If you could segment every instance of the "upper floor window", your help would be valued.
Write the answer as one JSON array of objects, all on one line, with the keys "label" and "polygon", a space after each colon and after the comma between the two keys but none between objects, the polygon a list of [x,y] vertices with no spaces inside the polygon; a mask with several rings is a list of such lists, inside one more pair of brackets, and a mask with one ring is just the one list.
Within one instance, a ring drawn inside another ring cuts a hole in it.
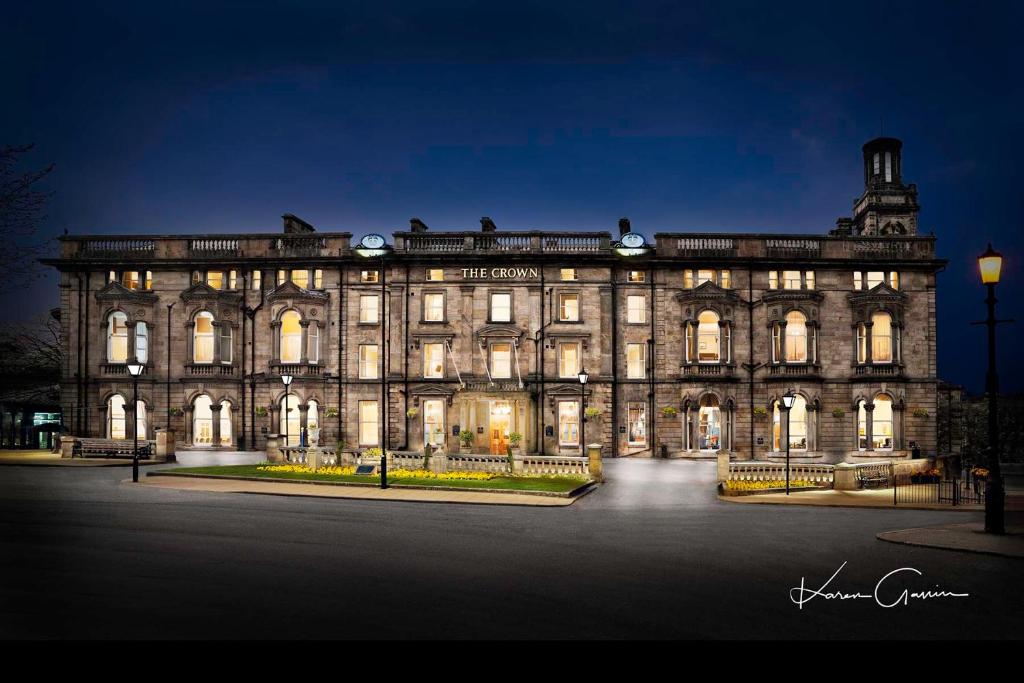
[{"label": "upper floor window", "polygon": [[297,311],[289,310],[282,315],[280,321],[280,359],[282,363],[299,363],[301,359],[301,316]]},{"label": "upper floor window", "polygon": [[445,319],[445,298],[444,293],[426,293],[423,297],[423,320],[427,322],[443,322]]},{"label": "upper floor window", "polygon": [[319,362],[320,338],[320,329],[315,320],[311,322],[307,329],[307,359],[310,364],[315,364]]},{"label": "upper floor window", "polygon": [[220,290],[224,288],[224,271],[207,271],[206,276],[206,284],[210,287],[214,289]]},{"label": "upper floor window", "polygon": [[891,317],[888,313],[879,312],[872,315],[872,327],[871,331],[872,343],[872,361],[878,363],[893,363],[893,329]]},{"label": "upper floor window", "polygon": [[493,322],[511,322],[512,318],[512,308],[511,301],[512,297],[511,293],[490,293],[490,320]]},{"label": "upper floor window", "polygon": [[313,274],[314,274],[313,279],[314,279],[313,286],[316,289],[323,289],[323,269],[314,269]]},{"label": "upper floor window", "polygon": [[854,289],[859,290],[863,289],[866,282],[866,289],[870,290],[883,283],[887,282],[890,287],[895,290],[899,290],[900,280],[898,271],[869,271],[865,272],[854,272]]},{"label": "upper floor window", "polygon": [[627,298],[627,323],[646,323],[646,295],[629,295]]},{"label": "upper floor window", "polygon": [[212,363],[214,359],[214,317],[210,312],[202,311],[195,316],[194,323],[193,356],[193,363]]},{"label": "upper floor window", "polygon": [[251,285],[251,289],[259,291],[262,287],[262,271],[258,270],[253,270],[252,272]]},{"label": "upper floor window", "polygon": [[560,279],[563,281],[574,281],[578,280],[578,272],[576,268],[561,268],[560,271]]},{"label": "upper floor window", "polygon": [[359,313],[359,323],[370,323],[375,324],[379,322],[379,295],[362,295],[359,299],[360,306]]},{"label": "upper floor window", "polygon": [[379,352],[377,344],[364,344],[359,346],[359,352],[358,375],[360,379],[377,379],[379,375],[378,371],[379,359]]},{"label": "upper floor window", "polygon": [[309,283],[309,271],[305,269],[293,269],[290,273],[290,278],[293,284],[304,289],[308,289]]},{"label": "upper floor window", "polygon": [[126,363],[128,350],[127,335],[127,317],[125,313],[118,311],[114,311],[108,318],[107,349],[107,361],[111,363]]},{"label": "upper floor window", "polygon": [[814,271],[786,270],[781,271],[769,271],[769,289],[779,289],[781,284],[782,289],[790,290],[811,289],[815,289],[815,275]]},{"label": "upper floor window", "polygon": [[444,281],[444,270],[440,268],[435,269],[426,269],[426,281]]},{"label": "upper floor window", "polygon": [[228,287],[231,291],[237,289],[237,270],[230,270],[228,274]]},{"label": "upper floor window", "polygon": [[575,322],[579,321],[579,294],[575,293],[561,293],[559,296],[559,320],[566,322]]},{"label": "upper floor window", "polygon": [[137,321],[135,328],[135,357],[137,362],[144,364],[148,362],[148,327],[146,323],[142,321]]},{"label": "upper floor window", "polygon": [[148,290],[152,289],[152,271],[124,271],[120,273],[120,279],[117,271],[109,271],[107,279],[108,282],[120,282],[121,285],[130,290],[138,290],[143,289]]},{"label": "upper floor window", "polygon": [[423,376],[426,378],[444,378],[444,345],[441,343],[432,343],[423,343]]},{"label": "upper floor window", "polygon": [[808,361],[808,340],[806,320],[806,316],[798,311],[790,311],[786,316],[786,363],[803,363]]},{"label": "upper floor window", "polygon": [[646,345],[641,343],[628,343],[626,346],[627,372],[627,378],[632,379],[643,379],[646,375]]},{"label": "upper floor window", "polygon": [[128,289],[132,290],[136,290],[140,288],[139,271],[125,271],[122,275],[122,280],[121,284]]},{"label": "upper floor window", "polygon": [[495,342],[490,345],[490,372],[492,378],[500,379],[511,378],[511,343],[507,342]]},{"label": "upper floor window", "polygon": [[630,283],[643,283],[646,279],[646,275],[645,271],[634,270],[630,270],[628,273],[628,278],[627,278]]},{"label": "upper floor window", "polygon": [[580,371],[580,344],[576,342],[559,343],[559,377],[564,378],[569,378],[576,377]]},{"label": "upper floor window", "polygon": [[282,285],[287,279],[287,271],[283,269],[278,269],[276,282],[278,286]]},{"label": "upper floor window", "polygon": [[691,288],[697,287],[707,282],[711,282],[722,288],[731,288],[731,271],[728,269],[700,269],[696,270],[688,269],[684,271],[684,288]]},{"label": "upper floor window", "polygon": [[697,358],[699,363],[721,363],[721,329],[719,316],[713,311],[706,310],[701,312],[698,317],[697,344]]},{"label": "upper floor window", "polygon": [[360,274],[360,282],[367,283],[375,283],[379,282],[379,271],[375,270],[362,270]]}]

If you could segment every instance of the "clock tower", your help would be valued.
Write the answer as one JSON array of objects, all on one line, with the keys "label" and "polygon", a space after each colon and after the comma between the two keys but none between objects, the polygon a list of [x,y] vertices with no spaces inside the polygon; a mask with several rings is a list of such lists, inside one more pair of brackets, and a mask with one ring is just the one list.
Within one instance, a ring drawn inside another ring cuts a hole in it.
[{"label": "clock tower", "polygon": [[916,185],[902,183],[902,142],[897,138],[880,137],[867,142],[863,147],[864,181],[865,185],[863,194],[854,202],[852,224],[841,218],[840,223],[849,224],[853,234],[867,236],[916,235],[919,208]]}]

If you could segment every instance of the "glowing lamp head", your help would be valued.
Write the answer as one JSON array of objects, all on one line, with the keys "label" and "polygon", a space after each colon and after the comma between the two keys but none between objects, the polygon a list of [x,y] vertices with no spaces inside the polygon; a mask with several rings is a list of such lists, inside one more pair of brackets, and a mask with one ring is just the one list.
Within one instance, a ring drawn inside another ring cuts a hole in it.
[{"label": "glowing lamp head", "polygon": [[994,250],[989,242],[986,252],[978,257],[979,268],[983,284],[996,284],[999,282],[1002,262],[1002,255]]},{"label": "glowing lamp head", "polygon": [[286,374],[281,376],[281,379],[285,387],[288,387],[292,383],[293,375]]},{"label": "glowing lamp head", "polygon": [[142,373],[144,369],[144,364],[136,362],[131,363],[127,364],[127,369],[129,373],[132,377],[139,377]]},{"label": "glowing lamp head", "polygon": [[782,396],[782,401],[784,406],[786,410],[790,410],[793,406],[796,398],[796,394],[791,388],[787,393]]},{"label": "glowing lamp head", "polygon": [[581,369],[578,374],[578,378],[581,385],[585,385],[588,381],[589,375],[585,369]]}]

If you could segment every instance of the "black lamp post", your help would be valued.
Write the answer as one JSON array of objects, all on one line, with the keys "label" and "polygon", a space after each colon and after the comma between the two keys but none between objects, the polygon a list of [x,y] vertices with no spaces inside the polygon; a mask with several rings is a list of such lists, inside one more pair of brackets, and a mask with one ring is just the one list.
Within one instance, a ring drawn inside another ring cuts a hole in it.
[{"label": "black lamp post", "polygon": [[127,363],[128,371],[132,378],[133,386],[133,390],[132,419],[134,420],[133,431],[133,482],[138,483],[138,469],[139,465],[138,458],[138,419],[137,415],[138,405],[138,397],[137,386],[138,378],[144,370],[144,364],[137,362]]},{"label": "black lamp post", "polygon": [[284,409],[285,435],[285,448],[289,447],[289,434],[288,413],[290,412],[289,403],[289,388],[294,376],[289,374],[285,374],[280,376],[285,388]]},{"label": "black lamp post", "polygon": [[979,268],[982,280],[987,287],[987,317],[984,323],[987,327],[988,337],[988,364],[986,378],[986,392],[988,400],[988,435],[989,439],[988,466],[988,475],[985,488],[985,529],[986,533],[1001,534],[1005,533],[1004,520],[1005,493],[999,460],[999,439],[997,398],[999,389],[996,365],[996,325],[1000,322],[995,315],[995,288],[999,281],[1003,256],[992,249],[989,243],[987,251],[978,257]]},{"label": "black lamp post", "polygon": [[585,369],[581,367],[578,376],[581,388],[580,414],[581,436],[580,434],[581,446],[581,454],[586,455],[585,425],[586,421],[585,406],[585,389],[589,376]]},{"label": "black lamp post", "polygon": [[790,424],[791,410],[795,402],[796,394],[794,390],[790,389],[787,393],[782,396],[782,401],[786,414],[786,431],[785,435],[786,447],[786,495],[788,496],[790,492]]}]

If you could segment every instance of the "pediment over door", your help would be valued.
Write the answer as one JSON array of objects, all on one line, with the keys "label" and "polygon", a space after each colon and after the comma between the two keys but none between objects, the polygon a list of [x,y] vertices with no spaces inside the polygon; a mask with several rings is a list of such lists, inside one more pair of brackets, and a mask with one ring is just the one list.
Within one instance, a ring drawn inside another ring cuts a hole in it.
[{"label": "pediment over door", "polygon": [[322,303],[328,300],[327,293],[301,288],[290,280],[286,280],[271,291],[267,296],[267,300],[272,302],[284,300]]},{"label": "pediment over door", "polygon": [[138,303],[152,305],[158,301],[157,295],[151,292],[132,290],[116,282],[111,282],[95,293],[95,299],[99,302],[116,303],[120,302],[131,303]]}]

